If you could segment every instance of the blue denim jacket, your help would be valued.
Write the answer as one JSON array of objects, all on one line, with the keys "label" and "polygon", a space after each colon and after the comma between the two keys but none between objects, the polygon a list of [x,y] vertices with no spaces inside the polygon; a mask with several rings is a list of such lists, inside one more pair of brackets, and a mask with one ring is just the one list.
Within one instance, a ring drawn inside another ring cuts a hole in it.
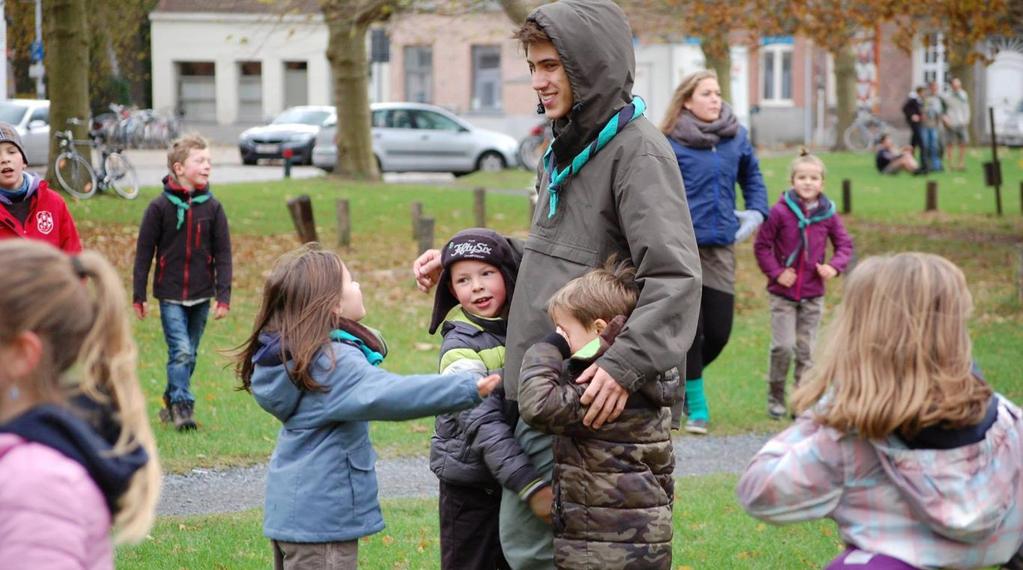
[{"label": "blue denim jacket", "polygon": [[[331,368],[331,354],[320,354],[313,373],[315,379],[329,390],[325,392],[303,392],[290,380],[277,350],[257,352],[254,358],[256,365],[251,380],[251,390],[258,404],[283,422],[269,466],[264,517],[264,534],[271,539],[290,542],[327,542],[351,540],[380,531],[384,525],[378,502],[375,466],[376,455],[368,438],[369,420],[403,420],[455,411],[471,407],[480,401],[476,384],[478,376],[469,374],[400,376],[372,366],[358,349],[348,344],[330,343],[335,363]],[[273,338],[261,335],[265,348],[276,344]]]}]

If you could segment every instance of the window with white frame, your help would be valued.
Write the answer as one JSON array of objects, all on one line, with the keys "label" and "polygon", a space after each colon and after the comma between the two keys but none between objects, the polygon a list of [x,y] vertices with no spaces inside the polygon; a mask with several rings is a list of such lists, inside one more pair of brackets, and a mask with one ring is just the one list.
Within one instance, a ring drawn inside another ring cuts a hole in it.
[{"label": "window with white frame", "polygon": [[792,105],[793,82],[793,39],[789,36],[784,37],[766,38],[761,48],[761,75],[760,98],[762,104],[773,105]]},{"label": "window with white frame", "polygon": [[934,80],[941,86],[948,84],[948,70],[943,33],[925,33],[921,39],[922,57],[921,67],[923,83],[928,84]]},{"label": "window with white frame", "polygon": [[403,51],[404,57],[405,85],[405,99],[412,102],[427,103],[432,103],[432,46],[406,46]]},{"label": "window with white frame", "polygon": [[501,69],[500,46],[488,45],[475,45],[471,48],[473,71],[471,108],[475,111],[500,111],[502,106],[501,97]]}]

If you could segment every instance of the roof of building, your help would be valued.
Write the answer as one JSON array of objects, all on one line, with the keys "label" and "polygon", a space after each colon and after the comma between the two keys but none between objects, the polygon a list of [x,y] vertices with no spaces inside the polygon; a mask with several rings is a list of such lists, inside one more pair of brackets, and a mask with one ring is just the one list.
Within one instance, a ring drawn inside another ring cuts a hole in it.
[{"label": "roof of building", "polygon": [[312,14],[321,13],[318,0],[160,0],[154,12],[173,12],[177,13],[190,12],[223,13],[289,13]]}]

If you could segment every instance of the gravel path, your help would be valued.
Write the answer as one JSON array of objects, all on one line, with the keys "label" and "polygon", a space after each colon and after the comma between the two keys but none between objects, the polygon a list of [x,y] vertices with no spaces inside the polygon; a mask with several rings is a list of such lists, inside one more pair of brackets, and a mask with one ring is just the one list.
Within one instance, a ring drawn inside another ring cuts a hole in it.
[{"label": "gravel path", "polygon": [[[266,471],[266,463],[249,467],[224,470],[195,469],[186,475],[166,475],[157,515],[174,515],[189,516],[241,511],[263,506]],[[769,439],[770,435],[748,434],[734,436],[676,437],[674,441],[676,457],[675,476],[707,475],[717,473],[740,473],[751,457]],[[428,457],[422,456],[377,461],[376,467],[381,498],[423,498],[437,496],[437,480],[429,468]]]}]

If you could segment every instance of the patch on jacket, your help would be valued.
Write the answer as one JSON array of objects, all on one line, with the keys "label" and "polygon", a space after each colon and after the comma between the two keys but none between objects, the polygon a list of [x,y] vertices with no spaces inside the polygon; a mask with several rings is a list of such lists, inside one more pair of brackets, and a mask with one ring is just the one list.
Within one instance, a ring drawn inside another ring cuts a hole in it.
[{"label": "patch on jacket", "polygon": [[41,234],[46,235],[50,234],[53,230],[55,225],[54,222],[54,218],[52,213],[48,211],[39,211],[36,215],[36,225],[37,229]]}]

